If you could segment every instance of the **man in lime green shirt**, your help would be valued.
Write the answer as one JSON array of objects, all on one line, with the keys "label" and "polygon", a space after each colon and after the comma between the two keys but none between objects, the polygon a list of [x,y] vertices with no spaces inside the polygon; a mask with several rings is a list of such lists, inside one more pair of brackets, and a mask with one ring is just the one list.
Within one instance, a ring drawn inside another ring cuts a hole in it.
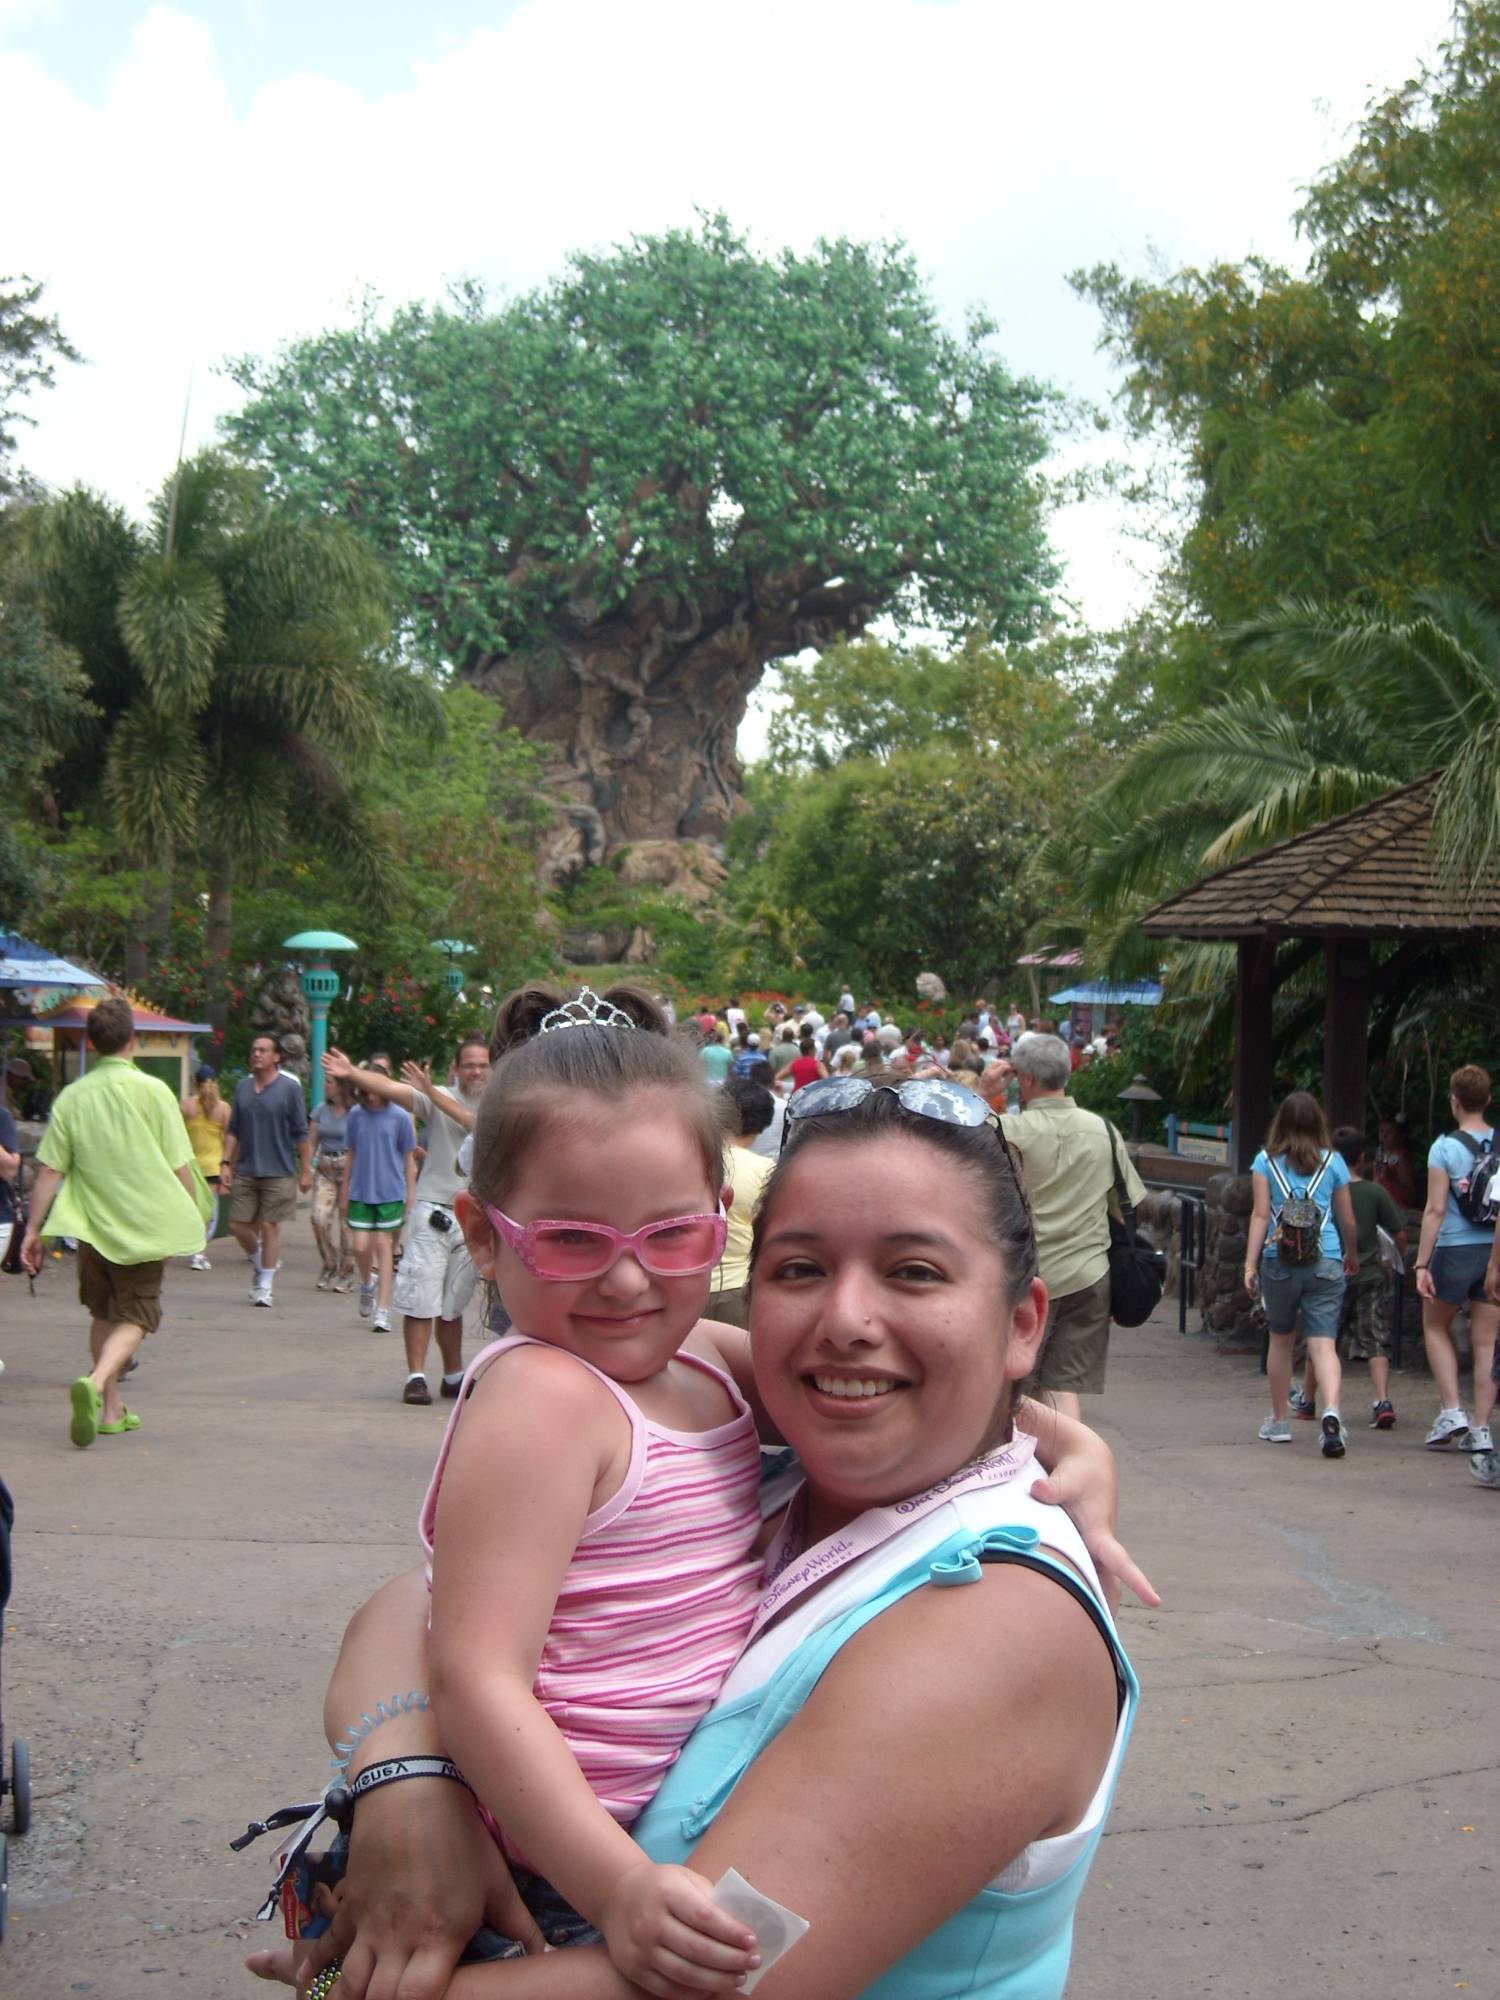
[{"label": "man in lime green shirt", "polygon": [[195,1186],[191,1146],[175,1097],[166,1085],[134,1067],[135,1037],[132,1009],[125,999],[110,995],[90,1012],[87,1035],[98,1059],[90,1070],[58,1095],[36,1156],[39,1168],[21,1251],[23,1265],[34,1275],[42,1268],[42,1234],[77,1238],[79,1298],[89,1313],[92,1369],[72,1383],[70,1437],[79,1448],[91,1445],[98,1434],[124,1434],[139,1428],[139,1418],[120,1399],[119,1379],[144,1335],[159,1325],[161,1287],[165,1258],[203,1251],[206,1235]]}]

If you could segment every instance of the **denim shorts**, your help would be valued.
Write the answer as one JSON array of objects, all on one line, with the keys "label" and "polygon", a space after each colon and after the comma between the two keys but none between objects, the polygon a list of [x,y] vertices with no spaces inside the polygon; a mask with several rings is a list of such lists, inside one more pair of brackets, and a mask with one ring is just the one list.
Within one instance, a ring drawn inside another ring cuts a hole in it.
[{"label": "denim shorts", "polygon": [[[549,1946],[556,1948],[602,1943],[602,1934],[570,1905],[548,1881],[518,1866],[511,1871],[521,1898]],[[471,1964],[525,1957],[525,1946],[483,1925],[466,1946],[459,1963]],[[348,1838],[340,1833],[320,1863],[302,1863],[302,1878],[314,1872],[331,1885],[341,1878],[347,1863]],[[326,1919],[318,1919],[306,1927],[303,1935],[314,1938],[326,1928]],[[308,1898],[310,1885],[304,1878],[299,1884],[304,1900]]]},{"label": "denim shorts", "polygon": [[1278,1336],[1295,1333],[1299,1317],[1304,1338],[1337,1338],[1345,1281],[1342,1263],[1338,1258],[1323,1257],[1316,1264],[1300,1265],[1285,1264],[1278,1258],[1263,1258],[1260,1269],[1262,1293],[1270,1331]]},{"label": "denim shorts", "polygon": [[1487,1242],[1457,1243],[1435,1248],[1431,1254],[1429,1267],[1437,1298],[1440,1302],[1457,1305],[1466,1301],[1482,1302],[1484,1298],[1484,1278],[1492,1245]]}]

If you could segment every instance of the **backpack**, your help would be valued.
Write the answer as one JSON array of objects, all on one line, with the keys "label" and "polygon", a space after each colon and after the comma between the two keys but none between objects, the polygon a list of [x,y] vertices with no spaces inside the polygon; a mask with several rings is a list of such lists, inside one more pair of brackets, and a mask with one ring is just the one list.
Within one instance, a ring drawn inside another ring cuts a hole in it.
[{"label": "backpack", "polygon": [[1275,1160],[1268,1160],[1269,1169],[1282,1196],[1282,1205],[1274,1214],[1273,1239],[1281,1262],[1294,1266],[1306,1266],[1319,1262],[1322,1256],[1321,1238],[1326,1212],[1313,1197],[1329,1167],[1332,1155],[1328,1152],[1302,1195],[1297,1195]]},{"label": "backpack", "polygon": [[1453,1184],[1452,1191],[1459,1212],[1468,1223],[1487,1228],[1493,1227],[1500,1210],[1500,1187],[1496,1180],[1500,1173],[1500,1155],[1494,1151],[1494,1133],[1481,1142],[1465,1131],[1460,1130],[1452,1134],[1474,1155],[1475,1165],[1467,1177]]}]

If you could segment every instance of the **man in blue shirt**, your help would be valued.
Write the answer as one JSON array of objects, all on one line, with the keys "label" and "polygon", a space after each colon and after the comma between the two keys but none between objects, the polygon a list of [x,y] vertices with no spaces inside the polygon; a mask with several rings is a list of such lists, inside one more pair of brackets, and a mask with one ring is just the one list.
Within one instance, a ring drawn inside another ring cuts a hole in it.
[{"label": "man in blue shirt", "polygon": [[274,1275],[279,1265],[279,1230],[295,1216],[298,1191],[309,1193],[312,1187],[312,1149],[306,1106],[300,1083],[280,1070],[280,1047],[275,1037],[267,1033],[255,1036],[249,1052],[249,1073],[235,1089],[226,1135],[220,1182],[221,1191],[229,1194],[229,1227],[253,1265],[250,1303],[270,1308]]}]

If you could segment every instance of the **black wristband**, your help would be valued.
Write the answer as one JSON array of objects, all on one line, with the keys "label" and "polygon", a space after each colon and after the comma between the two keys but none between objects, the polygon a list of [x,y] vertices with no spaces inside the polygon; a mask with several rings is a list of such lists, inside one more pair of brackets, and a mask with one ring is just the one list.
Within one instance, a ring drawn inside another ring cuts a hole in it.
[{"label": "black wristband", "polygon": [[347,1832],[357,1800],[368,1793],[394,1782],[418,1778],[441,1778],[458,1782],[471,1790],[457,1766],[449,1758],[437,1756],[410,1756],[390,1759],[369,1765],[347,1784],[336,1787],[327,1795],[326,1813],[343,1831]]}]

